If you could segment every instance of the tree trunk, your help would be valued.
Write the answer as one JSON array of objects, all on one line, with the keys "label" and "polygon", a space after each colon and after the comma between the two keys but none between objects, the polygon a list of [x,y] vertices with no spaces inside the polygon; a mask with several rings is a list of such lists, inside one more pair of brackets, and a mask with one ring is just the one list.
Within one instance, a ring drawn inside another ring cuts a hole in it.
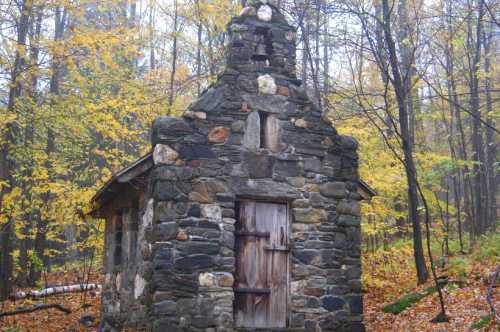
[{"label": "tree trunk", "polygon": [[[31,0],[25,0],[22,2],[20,15],[17,26],[17,45],[14,63],[10,77],[11,84],[9,90],[8,104],[7,109],[10,114],[17,114],[16,105],[17,98],[21,95],[23,86],[20,76],[25,68],[25,59],[21,50],[26,47],[26,41],[29,28],[29,23],[32,12],[33,4]],[[18,144],[18,138],[21,130],[15,122],[11,122],[7,124],[3,140],[0,163],[1,180],[5,182],[0,191],[0,211],[3,211],[4,196],[11,193],[16,184],[13,174],[16,169],[15,157],[11,153],[13,147]],[[14,221],[11,216],[7,216],[8,220],[5,224],[0,225],[0,234],[1,244],[0,257],[0,300],[6,299],[10,293],[12,288],[13,261],[12,259],[13,243],[15,232]]]},{"label": "tree trunk", "polygon": [[390,9],[388,0],[382,0],[385,39],[388,50],[388,57],[392,73],[392,81],[397,100],[399,120],[401,135],[402,148],[404,156],[405,169],[408,185],[408,195],[409,217],[412,224],[414,256],[416,266],[418,283],[422,284],[428,279],[428,273],[423,252],[422,238],[420,222],[418,212],[417,177],[412,151],[411,140],[408,121],[407,100],[407,93],[399,69],[399,63],[391,29],[391,22]]},{"label": "tree trunk", "polygon": [[412,86],[415,73],[415,66],[413,52],[414,47],[411,43],[412,39],[412,29],[408,14],[408,4],[407,0],[399,0],[398,9],[398,15],[399,21],[397,33],[397,37],[399,46],[400,58],[400,69],[403,87],[404,87],[406,108],[408,116],[409,140],[409,144],[414,147],[415,144],[415,116],[413,100],[413,91]]},{"label": "tree trunk", "polygon": [[320,109],[322,104],[321,99],[321,95],[319,79],[320,69],[320,30],[321,20],[320,22],[321,16],[321,0],[315,0],[316,9],[315,24],[315,44],[314,69],[312,69],[315,94],[315,97]]},{"label": "tree trunk", "polygon": [[[457,163],[457,158],[461,159],[465,158],[461,152],[461,142],[458,143],[458,149],[455,148],[455,143],[454,139],[455,133],[455,126],[461,128],[460,111],[457,106],[458,101],[457,99],[454,75],[454,57],[453,59],[454,50],[452,41],[453,35],[451,20],[452,14],[452,7],[450,2],[448,2],[446,11],[447,23],[447,30],[448,34],[447,43],[445,47],[445,61],[447,82],[448,103],[450,111],[450,120],[448,132],[448,141],[451,157],[454,162]],[[460,248],[460,252],[464,253],[463,235],[462,228],[462,207],[461,203],[462,193],[461,187],[464,182],[463,168],[459,165],[452,176],[454,200],[456,211],[457,226]],[[468,202],[468,197],[464,197],[464,201]],[[455,117],[457,117],[457,124],[455,125]]]},{"label": "tree trunk", "polygon": [[154,37],[154,1],[150,0],[149,17],[148,25],[149,35],[149,44],[150,52],[149,56],[150,66],[150,70],[153,71],[155,70],[155,58]]},{"label": "tree trunk", "polygon": [[323,93],[324,97],[328,96],[330,88],[329,69],[329,52],[330,42],[328,26],[329,22],[329,16],[327,12],[327,5],[326,0],[323,2],[324,14],[324,23],[323,21],[324,26],[323,31],[324,31],[323,44]]},{"label": "tree trunk", "polygon": [[[380,71],[381,80],[384,86],[387,87],[389,83],[389,76],[388,78],[389,69],[384,38],[383,16],[382,11],[382,4],[378,1],[374,3],[376,20],[375,25],[375,37],[376,43],[377,61]],[[387,137],[392,136],[394,130],[391,115],[388,111],[385,120],[385,124],[387,128],[387,132],[386,133]],[[389,94],[385,99],[387,110],[391,106],[393,101],[390,98]]]},{"label": "tree trunk", "polygon": [[471,66],[470,99],[470,112],[472,116],[472,136],[471,136],[473,151],[473,159],[475,162],[473,168],[474,173],[473,178],[473,187],[475,199],[474,209],[475,211],[475,235],[483,234],[485,229],[486,223],[487,200],[486,193],[485,160],[483,134],[482,130],[479,93],[479,74],[481,57],[482,37],[483,1],[479,0],[478,5],[477,21],[475,39],[474,55]]},{"label": "tree trunk", "polygon": [[201,60],[202,40],[202,36],[203,30],[201,13],[200,9],[199,0],[196,0],[196,9],[198,18],[197,27],[197,44],[196,61],[196,65],[197,87],[197,96],[199,97],[201,94],[201,73],[202,65]]},{"label": "tree trunk", "polygon": [[[47,240],[46,236],[49,221],[46,219],[38,218],[37,231],[35,238],[35,251],[37,255],[43,262],[44,268],[50,272],[50,258],[45,254],[45,250],[47,247]],[[49,85],[50,99],[51,106],[56,105],[56,100],[60,93],[59,84],[62,70],[61,65],[61,61],[58,57],[54,56],[51,60],[52,75],[51,76]],[[54,22],[54,40],[56,43],[62,39],[64,34],[65,29],[68,18],[68,12],[66,8],[56,7],[55,9]],[[48,172],[48,181],[55,181],[52,166],[52,160],[53,156],[56,151],[55,138],[56,140],[55,133],[49,125],[47,132],[47,144],[45,150],[47,157],[46,167]],[[45,206],[49,205],[53,195],[49,190],[42,195],[43,201]]]},{"label": "tree trunk", "polygon": [[[28,226],[28,231],[33,228],[37,231],[40,213],[33,203],[33,195],[31,189],[33,185],[32,177],[35,165],[33,160],[28,160],[26,168],[26,180],[23,186],[24,195],[27,199],[28,205],[25,210],[26,223]],[[40,47],[39,47],[44,10],[42,6],[36,6],[36,21],[30,35],[30,67],[37,68],[39,59]],[[26,152],[33,148],[34,140],[34,131],[36,106],[30,108],[29,118],[26,124],[25,137],[25,146]],[[33,286],[39,278],[38,270],[39,266],[28,256],[28,264],[24,265],[23,275],[27,285]],[[28,91],[31,104],[37,106],[38,100],[38,75],[37,71],[32,69],[31,80]],[[33,238],[26,233],[24,248],[32,249],[34,244]]]},{"label": "tree trunk", "polygon": [[174,0],[174,20],[173,35],[172,58],[172,66],[170,76],[170,87],[168,103],[169,105],[169,115],[172,111],[172,107],[174,99],[174,84],[176,71],[177,59],[177,36],[178,14],[178,10],[177,6],[178,6],[177,0]]},{"label": "tree trunk", "polygon": [[493,126],[493,100],[491,92],[493,88],[493,84],[491,78],[491,52],[493,33],[493,28],[483,32],[484,55],[485,88],[486,92],[487,122],[488,126],[486,129],[486,164],[485,164],[487,179],[487,193],[489,206],[487,206],[487,226],[492,230],[496,230],[497,210],[496,202],[497,184],[496,178],[497,178],[495,163],[497,156],[497,140],[495,140],[495,134],[492,128]]}]

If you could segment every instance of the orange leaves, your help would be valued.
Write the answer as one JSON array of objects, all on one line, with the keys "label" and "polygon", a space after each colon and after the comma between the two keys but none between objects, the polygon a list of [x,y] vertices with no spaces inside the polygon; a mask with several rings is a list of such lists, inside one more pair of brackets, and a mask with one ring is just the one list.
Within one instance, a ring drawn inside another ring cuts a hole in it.
[{"label": "orange leaves", "polygon": [[[386,251],[380,250],[374,253],[364,253],[363,258],[363,286],[365,291],[364,300],[365,319],[367,331],[459,331],[470,331],[471,324],[479,322],[482,317],[489,314],[489,307],[486,299],[487,287],[483,280],[495,267],[495,263],[487,260],[480,261],[474,258],[481,249],[477,249],[472,257],[453,257],[454,262],[460,260],[473,262],[470,267],[466,269],[466,287],[462,288],[450,287],[445,288],[444,293],[445,303],[450,322],[448,323],[433,324],[429,321],[436,316],[439,311],[439,301],[436,293],[426,297],[397,315],[382,312],[382,307],[397,298],[412,291],[420,291],[425,288],[433,285],[431,281],[414,289],[416,283],[412,257],[411,246],[400,245],[393,245]],[[451,280],[459,279],[451,262],[448,271]],[[497,307],[500,307],[500,292],[497,287],[496,293],[493,297]],[[490,323],[480,331],[495,331],[494,321]]]},{"label": "orange leaves", "polygon": [[[23,314],[7,317],[0,321],[0,331],[9,331],[35,332],[39,331],[52,332],[69,331],[67,330],[87,332],[97,331],[97,327],[100,319],[100,293],[93,291],[89,291],[85,296],[85,303],[91,306],[83,306],[83,293],[70,293],[57,295],[45,298],[39,301],[29,299],[18,301],[5,301],[0,307],[0,311],[11,311],[18,307],[30,306],[36,303],[57,303],[72,310],[68,315],[60,311],[51,309],[39,311],[27,314]],[[53,273],[48,276],[48,283],[53,284],[72,284],[78,280],[78,272],[74,270],[72,271],[61,271]],[[85,315],[90,315],[95,317],[94,326],[89,328],[84,326],[79,323],[79,318]],[[98,282],[101,276],[97,274],[91,274],[91,281]]]}]

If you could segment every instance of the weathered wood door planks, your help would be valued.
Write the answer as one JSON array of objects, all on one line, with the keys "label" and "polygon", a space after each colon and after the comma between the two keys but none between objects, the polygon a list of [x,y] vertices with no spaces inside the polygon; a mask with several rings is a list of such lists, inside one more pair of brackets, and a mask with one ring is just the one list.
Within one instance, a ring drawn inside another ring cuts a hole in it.
[{"label": "weathered wood door planks", "polygon": [[237,326],[262,328],[275,327],[286,327],[288,292],[288,229],[287,206],[283,204],[243,201],[240,204],[236,246],[237,254],[235,291],[235,319]]}]

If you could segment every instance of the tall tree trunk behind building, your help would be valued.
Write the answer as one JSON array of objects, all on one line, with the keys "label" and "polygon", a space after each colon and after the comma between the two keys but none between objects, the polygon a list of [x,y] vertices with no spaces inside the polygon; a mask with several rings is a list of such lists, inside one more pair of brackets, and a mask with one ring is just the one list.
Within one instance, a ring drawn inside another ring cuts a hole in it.
[{"label": "tall tree trunk behind building", "polygon": [[[37,231],[35,237],[35,251],[37,255],[42,261],[45,269],[50,271],[50,259],[45,253],[45,249],[48,247],[47,242],[47,235],[49,220],[40,218],[37,221]],[[50,102],[52,107],[56,104],[56,100],[60,94],[59,86],[62,70],[62,61],[54,52],[51,61],[51,74],[49,86]],[[46,166],[48,174],[48,182],[54,181],[53,160],[56,149],[56,138],[54,130],[49,126],[47,130],[47,141],[45,151],[47,157]],[[54,35],[53,39],[57,44],[63,37],[68,18],[68,12],[66,8],[56,7],[54,18]],[[42,195],[44,207],[49,205],[53,195],[49,190]],[[39,278],[39,274],[35,277]]]},{"label": "tall tree trunk behind building", "polygon": [[416,267],[418,283],[422,284],[428,279],[428,273],[423,253],[423,249],[421,228],[418,211],[417,176],[413,155],[413,149],[409,127],[409,120],[407,106],[407,96],[408,92],[403,81],[399,67],[399,62],[398,57],[391,27],[391,12],[389,0],[382,0],[383,24],[384,35],[388,53],[388,58],[392,75],[392,84],[395,92],[398,108],[399,123],[401,135],[402,148],[404,156],[404,164],[408,185],[408,194],[409,218],[412,224],[414,257]]},{"label": "tall tree trunk behind building", "polygon": [[196,74],[197,96],[199,97],[201,94],[201,75],[202,65],[201,58],[202,46],[202,41],[203,29],[201,12],[200,7],[199,0],[196,0],[196,10],[198,22],[197,23],[197,40],[196,63]]},{"label": "tall tree trunk behind building", "polygon": [[173,34],[172,57],[172,61],[170,77],[170,87],[168,103],[169,107],[169,115],[171,112],[174,99],[175,95],[174,88],[174,84],[176,72],[177,60],[177,40],[178,18],[178,4],[177,0],[174,0],[174,19]]},{"label": "tall tree trunk behind building", "polygon": [[37,230],[38,220],[40,216],[39,209],[33,202],[33,171],[35,166],[35,162],[33,154],[34,137],[35,133],[36,109],[39,102],[38,89],[38,80],[39,78],[38,67],[40,48],[41,32],[44,10],[43,6],[35,6],[33,9],[33,16],[37,20],[33,20],[29,29],[29,68],[30,75],[27,90],[27,96],[29,105],[27,109],[25,129],[24,146],[25,159],[24,174],[21,185],[26,204],[23,208],[25,228],[22,230],[25,232],[23,237],[20,241],[20,265],[21,267],[18,279],[21,285],[26,285],[35,286],[37,278],[36,270],[40,267],[29,253],[34,247],[34,240],[30,233],[33,229]]},{"label": "tall tree trunk behind building", "polygon": [[409,140],[411,145],[415,146],[415,119],[414,98],[413,81],[416,75],[416,69],[414,55],[413,35],[412,24],[409,17],[409,5],[407,0],[399,0],[398,7],[398,16],[399,22],[397,32],[397,36],[399,47],[401,67],[400,68],[402,83],[404,87],[406,107],[408,116],[409,132]]},{"label": "tall tree trunk behind building", "polygon": [[325,99],[328,95],[330,90],[329,63],[329,49],[330,45],[329,30],[329,16],[327,12],[327,1],[325,0],[323,2],[324,19],[323,26],[324,24],[323,31],[323,94]]},{"label": "tall tree trunk behind building", "polygon": [[[465,141],[457,95],[454,68],[454,49],[453,40],[454,34],[452,24],[452,3],[448,0],[446,4],[446,14],[445,12],[447,31],[447,37],[445,49],[446,82],[448,97],[448,104],[450,111],[450,120],[449,139],[450,153],[452,158],[455,162],[466,159]],[[470,202],[470,193],[468,184],[465,179],[464,174],[464,168],[460,166],[452,176],[454,197],[456,212],[457,227],[461,252],[464,252],[462,212],[462,206],[464,209],[467,217],[466,219],[469,225],[471,222],[470,211],[471,207]],[[455,134],[455,128],[457,132],[458,141],[454,140]],[[463,207],[461,203],[462,196],[464,200]],[[468,167],[465,171],[468,172]]]},{"label": "tall tree trunk behind building", "polygon": [[[9,114],[15,115],[17,113],[16,106],[17,99],[21,94],[23,87],[22,81],[20,77],[25,67],[25,62],[23,49],[25,49],[31,14],[33,5],[32,0],[23,0],[20,6],[20,16],[16,27],[17,33],[17,38],[14,62],[11,72],[10,79],[10,83],[7,109]],[[4,199],[5,195],[9,194],[16,185],[15,179],[13,174],[16,169],[15,157],[11,153],[18,143],[18,137],[20,133],[20,129],[16,122],[12,120],[5,128],[0,159],[0,179],[4,184],[0,191],[0,212],[4,209]],[[6,299],[10,294],[12,287],[13,264],[12,253],[15,228],[12,216],[7,216],[7,220],[5,224],[0,225],[0,284],[0,300]]]},{"label": "tall tree trunk behind building", "polygon": [[475,211],[475,235],[483,234],[486,226],[486,215],[488,203],[487,199],[485,163],[485,159],[483,133],[481,118],[479,90],[479,82],[482,42],[483,38],[482,34],[483,18],[484,12],[482,0],[478,0],[477,9],[477,19],[474,40],[474,54],[472,60],[470,71],[470,84],[469,88],[470,98],[469,102],[472,125],[472,133],[471,138],[472,142],[474,166],[473,167],[473,187],[475,199],[474,209]]},{"label": "tall tree trunk behind building", "polygon": [[486,121],[488,125],[486,129],[486,161],[485,165],[487,184],[488,207],[487,208],[487,226],[494,231],[496,229],[497,213],[497,203],[496,199],[497,187],[497,177],[495,164],[497,159],[497,142],[493,128],[493,100],[492,96],[493,84],[491,77],[492,74],[491,69],[491,53],[494,33],[491,22],[490,25],[489,23],[490,29],[485,28],[483,33],[484,55],[484,62],[486,105],[487,116]]}]

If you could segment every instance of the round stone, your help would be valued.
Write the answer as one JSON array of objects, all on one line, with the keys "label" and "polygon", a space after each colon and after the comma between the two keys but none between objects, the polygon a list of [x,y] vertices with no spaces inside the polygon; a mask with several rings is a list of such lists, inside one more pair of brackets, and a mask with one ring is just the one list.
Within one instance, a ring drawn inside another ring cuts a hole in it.
[{"label": "round stone", "polygon": [[210,143],[217,144],[224,143],[229,135],[230,133],[230,129],[225,127],[215,127],[209,132],[208,136],[208,140]]},{"label": "round stone", "polygon": [[260,20],[268,22],[269,21],[272,19],[272,9],[270,6],[266,5],[261,5],[263,6],[260,6],[257,12],[257,16]]},{"label": "round stone", "polygon": [[188,240],[189,236],[188,235],[185,231],[179,231],[177,235],[177,240],[181,241],[185,241]]},{"label": "round stone", "polygon": [[203,287],[214,287],[216,283],[216,279],[213,273],[202,273],[199,275],[198,282],[199,280],[199,285]]},{"label": "round stone", "polygon": [[221,273],[217,276],[218,278],[218,285],[221,287],[232,287],[234,282],[234,278],[232,274],[230,273]]},{"label": "round stone", "polygon": [[295,127],[300,128],[307,128],[308,126],[308,124],[306,120],[304,119],[299,119],[295,121],[295,124],[294,122]]},{"label": "round stone", "polygon": [[277,90],[277,86],[274,79],[271,75],[267,74],[266,75],[262,75],[258,77],[258,89],[261,94],[276,94]]}]

